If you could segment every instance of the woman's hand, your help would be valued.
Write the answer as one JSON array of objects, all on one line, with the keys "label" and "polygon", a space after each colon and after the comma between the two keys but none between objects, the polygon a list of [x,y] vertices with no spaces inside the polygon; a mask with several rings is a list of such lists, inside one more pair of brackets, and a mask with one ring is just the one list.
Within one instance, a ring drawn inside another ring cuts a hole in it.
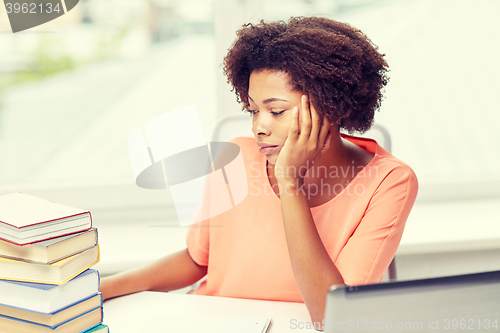
[{"label": "woman's hand", "polygon": [[[302,182],[308,170],[328,147],[330,140],[330,124],[325,116],[322,121],[314,107],[310,104],[307,96],[303,95],[301,99],[301,105],[300,112],[296,106],[292,113],[292,120],[288,135],[283,147],[280,152],[275,165],[275,176],[279,182]],[[299,121],[299,113],[300,115],[300,124]]]}]

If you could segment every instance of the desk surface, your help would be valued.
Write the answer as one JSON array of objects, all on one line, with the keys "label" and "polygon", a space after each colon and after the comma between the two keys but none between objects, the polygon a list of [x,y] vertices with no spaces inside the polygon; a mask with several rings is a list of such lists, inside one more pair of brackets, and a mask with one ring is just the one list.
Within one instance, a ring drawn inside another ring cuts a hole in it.
[{"label": "desk surface", "polygon": [[273,322],[269,333],[304,332],[317,332],[313,329],[299,329],[299,322],[305,325],[310,319],[306,306],[302,303],[279,302],[219,297],[155,292],[144,292],[109,300],[104,303],[104,319],[103,323],[109,326],[111,332],[130,333],[139,333],[153,317],[160,315],[170,316],[229,317],[261,317],[272,318]]},{"label": "desk surface", "polygon": [[491,250],[500,250],[500,227],[498,215],[498,207],[500,207],[500,198],[492,198],[490,199],[461,201],[424,203],[415,205],[406,224],[397,255],[462,251]]}]

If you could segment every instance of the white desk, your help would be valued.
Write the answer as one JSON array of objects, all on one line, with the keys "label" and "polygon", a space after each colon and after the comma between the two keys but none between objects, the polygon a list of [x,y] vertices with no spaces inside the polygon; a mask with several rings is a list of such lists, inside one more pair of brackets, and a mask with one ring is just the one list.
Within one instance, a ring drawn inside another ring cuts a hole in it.
[{"label": "white desk", "polygon": [[304,332],[317,332],[313,329],[300,329],[291,325],[292,319],[302,323],[311,322],[305,303],[278,302],[218,297],[181,294],[153,292],[143,292],[110,300],[104,303],[104,319],[103,323],[109,326],[110,332],[129,333],[140,333],[147,324],[149,319],[158,315],[179,316],[189,316],[187,315],[210,317],[263,317],[272,318],[273,322],[269,333]]},{"label": "white desk", "polygon": [[491,199],[442,202],[432,202],[416,203],[411,212],[405,228],[397,254],[405,255],[450,252],[491,250],[500,250],[500,219],[498,215],[498,209],[500,205],[500,198],[489,198]]}]

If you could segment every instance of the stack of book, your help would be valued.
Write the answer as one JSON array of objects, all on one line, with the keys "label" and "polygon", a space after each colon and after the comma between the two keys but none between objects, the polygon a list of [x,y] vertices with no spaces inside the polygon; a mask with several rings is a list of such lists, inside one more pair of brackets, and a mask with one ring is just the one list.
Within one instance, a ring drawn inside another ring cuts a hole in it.
[{"label": "stack of book", "polygon": [[99,276],[98,271],[89,268],[99,261],[99,251],[97,230],[92,227],[92,220],[90,212],[59,204],[22,193],[14,193],[0,196],[0,332],[31,333],[45,332],[56,333],[109,332],[107,326],[102,325],[102,297],[99,291]]}]

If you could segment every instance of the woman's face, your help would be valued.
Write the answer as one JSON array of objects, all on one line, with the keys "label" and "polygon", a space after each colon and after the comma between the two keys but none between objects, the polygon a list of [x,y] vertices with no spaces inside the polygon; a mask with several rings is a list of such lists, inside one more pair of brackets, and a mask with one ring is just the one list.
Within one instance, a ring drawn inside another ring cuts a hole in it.
[{"label": "woman's face", "polygon": [[304,93],[291,89],[289,83],[289,79],[287,74],[283,72],[266,70],[252,72],[249,81],[249,111],[252,115],[252,130],[259,146],[259,152],[265,155],[269,163],[275,164],[278,156],[287,138],[292,116],[292,111],[294,107],[300,108],[301,97]]}]

